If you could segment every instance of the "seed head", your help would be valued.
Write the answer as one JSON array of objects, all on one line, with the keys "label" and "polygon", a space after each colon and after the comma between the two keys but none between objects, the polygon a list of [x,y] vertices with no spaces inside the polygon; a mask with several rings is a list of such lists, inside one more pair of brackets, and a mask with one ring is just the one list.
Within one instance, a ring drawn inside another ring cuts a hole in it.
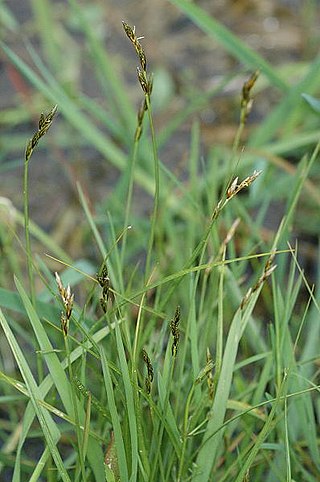
[{"label": "seed head", "polygon": [[173,337],[172,352],[172,356],[176,358],[180,335],[179,324],[181,315],[180,306],[177,306],[174,317],[171,321],[170,323],[171,331]]}]

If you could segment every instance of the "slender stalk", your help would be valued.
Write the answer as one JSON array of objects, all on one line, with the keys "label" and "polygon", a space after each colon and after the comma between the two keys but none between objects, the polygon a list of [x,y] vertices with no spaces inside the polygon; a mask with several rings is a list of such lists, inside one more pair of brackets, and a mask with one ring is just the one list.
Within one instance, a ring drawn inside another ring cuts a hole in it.
[{"label": "slender stalk", "polygon": [[[220,270],[219,290],[218,301],[218,316],[217,323],[216,346],[216,369],[215,382],[219,379],[222,362],[223,354],[223,313],[224,309],[223,304],[224,296],[223,298],[224,282],[224,272],[225,268],[222,263]],[[224,246],[222,258],[222,262],[225,261],[226,251],[226,247]]]},{"label": "slender stalk", "polygon": [[132,155],[129,166],[128,175],[128,190],[126,203],[124,223],[122,243],[120,259],[121,265],[122,267],[124,264],[124,258],[126,250],[127,237],[128,233],[127,234],[128,229],[130,213],[132,203],[132,199],[134,182],[134,173],[138,151],[139,139],[135,139],[134,144]]},{"label": "slender stalk", "polygon": [[26,147],[24,163],[23,198],[24,196],[24,223],[25,233],[26,249],[28,273],[30,288],[31,301],[34,306],[35,304],[35,292],[33,272],[32,254],[30,237],[29,224],[29,162],[36,146],[41,138],[43,137],[50,127],[57,110],[57,105],[55,105],[47,115],[41,114],[38,124],[38,129],[28,143]]},{"label": "slender stalk", "polygon": [[[31,243],[30,237],[29,222],[30,217],[29,212],[29,162],[33,153],[33,152],[39,141],[45,134],[50,127],[54,116],[57,110],[57,106],[54,106],[49,113],[45,116],[41,113],[38,124],[38,129],[28,143],[25,151],[24,166],[23,189],[24,215],[24,220],[25,240],[26,246],[27,266],[29,282],[30,296],[32,305],[35,306],[36,301],[33,271],[33,267]],[[43,380],[43,369],[41,357],[37,355],[37,368],[39,380]],[[35,339],[36,346],[38,346],[37,340]]]},{"label": "slender stalk", "polygon": [[[242,136],[247,120],[249,114],[251,110],[253,102],[251,96],[251,91],[257,80],[260,71],[255,71],[243,85],[242,92],[241,102],[240,119],[239,124],[234,140],[232,148],[232,154],[229,160],[227,174],[225,180],[225,190],[229,186],[232,181],[236,167],[240,160],[238,159],[240,144]],[[235,166],[233,169],[233,165]]]},{"label": "slender stalk", "polygon": [[[81,472],[81,480],[86,482],[86,478],[83,453],[85,445],[85,436],[82,438],[80,426],[80,421],[78,407],[78,401],[75,392],[73,369],[72,368],[71,355],[68,336],[69,336],[69,325],[72,314],[74,302],[74,295],[71,291],[70,286],[64,287],[60,277],[56,271],[55,276],[60,296],[63,304],[64,310],[61,314],[60,318],[61,328],[63,336],[66,354],[67,364],[71,389],[71,398],[75,423],[78,448],[78,456],[80,463],[80,471],[76,467],[75,481],[79,481]],[[80,382],[76,385],[79,387]]]},{"label": "slender stalk", "polygon": [[[153,462],[152,470],[150,478],[150,482],[159,479],[155,479],[156,471],[160,468],[158,467],[160,454],[161,453],[162,441],[164,430],[165,424],[161,422],[157,438],[157,448],[155,456]],[[175,365],[175,357],[172,357],[170,365],[170,371],[168,376],[168,380],[166,388],[166,396],[164,402],[162,416],[164,421],[166,419],[169,401],[172,382],[174,369]]]},{"label": "slender stalk", "polygon": [[32,305],[35,306],[35,290],[33,272],[32,254],[29,227],[29,184],[28,180],[29,176],[29,159],[31,158],[26,158],[24,164],[23,192],[24,204],[24,222],[25,238],[26,248],[27,264],[29,283],[30,294]]},{"label": "slender stalk", "polygon": [[139,59],[140,67],[137,67],[137,73],[139,82],[144,94],[144,101],[138,113],[138,125],[135,136],[135,140],[139,140],[142,132],[142,124],[144,112],[148,110],[148,116],[152,141],[154,165],[154,174],[155,186],[153,211],[151,221],[151,227],[147,252],[145,272],[145,279],[147,279],[150,273],[151,257],[155,238],[156,224],[158,220],[158,215],[160,191],[160,171],[157,146],[153,121],[150,98],[153,84],[152,79],[152,75],[149,75],[147,71],[147,59],[143,48],[140,42],[141,37],[137,37],[135,30],[135,28],[133,28],[125,22],[123,22],[123,27],[126,34],[133,46]]},{"label": "slender stalk", "polygon": [[138,361],[138,358],[137,353],[140,335],[141,331],[142,311],[144,304],[144,300],[146,295],[146,291],[142,297],[141,302],[139,306],[139,310],[138,312],[136,325],[135,332],[133,348],[132,357],[132,367],[133,373],[135,372],[136,373]]},{"label": "slender stalk", "polygon": [[179,462],[179,468],[177,480],[179,482],[183,480],[182,478],[183,472],[185,455],[188,435],[189,413],[190,409],[190,405],[194,391],[195,387],[195,384],[193,383],[188,395],[185,407],[184,417],[183,424],[182,443],[181,456]]},{"label": "slender stalk", "polygon": [[62,329],[64,340],[65,348],[67,356],[67,361],[69,377],[70,382],[71,386],[71,398],[74,411],[75,424],[77,440],[78,450],[78,457],[80,464],[80,472],[77,473],[75,477],[75,481],[80,480],[84,482],[87,480],[86,477],[84,461],[83,456],[83,443],[80,425],[80,421],[78,409],[78,403],[75,391],[73,382],[74,378],[71,360],[69,343],[68,339],[68,335]]},{"label": "slender stalk", "polygon": [[148,113],[149,122],[152,141],[153,152],[154,168],[154,175],[155,185],[154,200],[153,211],[151,221],[151,227],[146,260],[146,268],[145,272],[147,277],[149,275],[151,262],[152,251],[154,243],[156,231],[156,227],[159,220],[158,215],[160,199],[160,173],[159,162],[155,132],[154,128],[150,97],[147,93],[145,96]]}]

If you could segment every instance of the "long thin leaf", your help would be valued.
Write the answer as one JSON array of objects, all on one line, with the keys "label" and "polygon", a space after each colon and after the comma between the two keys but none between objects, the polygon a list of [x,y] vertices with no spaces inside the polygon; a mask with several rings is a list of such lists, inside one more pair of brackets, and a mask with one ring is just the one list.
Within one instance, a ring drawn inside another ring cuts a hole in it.
[{"label": "long thin leaf", "polygon": [[[20,463],[22,447],[32,424],[35,414],[31,402],[27,407],[24,415],[21,435],[17,449],[13,482],[20,482]],[[84,350],[88,350],[92,347],[92,343],[98,343],[106,337],[110,333],[109,327],[104,327],[92,336],[92,341],[88,340],[81,345],[74,349],[70,355],[70,360],[72,364],[83,355]],[[47,375],[45,379],[42,382],[39,388],[43,399],[52,387],[53,381],[50,375]],[[62,367],[66,369],[69,361],[66,359],[62,361]],[[96,479],[102,482],[103,482],[103,479]],[[94,443],[92,446],[95,449]]]},{"label": "long thin leaf", "polygon": [[[123,344],[119,325],[116,325],[115,329],[116,333],[116,340],[118,353],[122,375],[125,392],[127,411],[128,420],[130,432],[131,450],[131,462],[132,464],[130,480],[131,482],[135,482],[137,479],[138,459],[139,457],[138,450],[137,427],[133,390],[130,377]],[[134,388],[137,390],[137,387]]]},{"label": "long thin leaf", "polygon": [[[213,417],[209,419],[202,443],[202,447],[199,452],[196,462],[197,469],[192,480],[194,482],[204,482],[209,480],[209,475],[215,462],[220,449],[223,432],[222,428],[227,407],[228,398],[230,393],[234,367],[239,344],[244,324],[243,311],[239,308],[235,314],[230,327],[224,351],[221,369],[212,409]],[[252,310],[257,300],[261,288],[255,294],[254,298],[250,300],[250,304],[246,310]]]},{"label": "long thin leaf", "polygon": [[115,443],[116,447],[117,458],[117,462],[121,479],[122,482],[128,482],[129,480],[127,463],[125,447],[121,427],[120,418],[118,412],[114,394],[114,390],[113,386],[107,358],[106,359],[105,351],[101,346],[100,348],[101,361],[102,367],[104,380],[110,413],[112,420],[112,428],[114,432]]},{"label": "long thin leaf", "polygon": [[286,381],[286,374],[280,387],[279,392],[270,412],[268,418],[261,431],[256,439],[252,449],[249,454],[238,475],[234,482],[243,482],[258,452],[261,448],[261,446],[268,434],[272,428],[272,423],[274,418],[285,389]]},{"label": "long thin leaf", "polygon": [[19,345],[13,333],[10,328],[8,323],[1,310],[0,311],[0,322],[12,351],[29,393],[32,404],[40,424],[42,431],[58,470],[61,477],[64,482],[71,482],[56,445],[60,437],[60,433],[56,425],[53,421],[48,411],[42,407],[39,401],[42,400],[41,393],[38,387],[27,362]]},{"label": "long thin leaf", "polygon": [[301,95],[306,90],[312,94],[318,87],[320,79],[320,57],[318,57],[310,66],[304,77],[291,87],[281,101],[270,113],[259,126],[251,137],[249,144],[251,146],[260,146],[270,141],[279,129],[286,132],[284,135],[292,140],[291,132],[294,125],[289,129],[292,120],[296,124],[303,120],[304,112],[301,107],[303,102]]},{"label": "long thin leaf", "polygon": [[[31,325],[36,336],[44,357],[54,384],[57,390],[68,415],[72,418],[74,418],[74,409],[71,400],[71,388],[62,365],[57,355],[54,351],[52,345],[36,312],[19,280],[15,279],[16,285],[24,306],[29,318]],[[90,445],[88,448],[88,458],[92,468],[95,473],[97,480],[103,480],[103,462],[102,453],[97,441],[90,439]],[[78,409],[80,417],[83,421],[86,418],[84,412],[79,405]]]}]

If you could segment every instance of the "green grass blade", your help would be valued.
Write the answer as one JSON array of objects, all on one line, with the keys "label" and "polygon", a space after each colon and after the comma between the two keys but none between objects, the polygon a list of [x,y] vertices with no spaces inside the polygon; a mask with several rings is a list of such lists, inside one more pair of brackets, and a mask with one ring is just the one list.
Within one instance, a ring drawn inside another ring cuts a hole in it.
[{"label": "green grass blade", "polygon": [[239,308],[235,314],[230,327],[225,347],[219,379],[212,408],[213,417],[209,420],[199,453],[196,462],[197,466],[196,473],[192,480],[195,482],[203,482],[209,480],[209,476],[219,451],[223,432],[221,429],[227,408],[228,397],[230,392],[237,352],[242,333],[260,293],[261,287],[254,294],[244,312]]},{"label": "green grass blade", "polygon": [[22,351],[1,310],[0,311],[0,322],[12,351],[29,393],[30,398],[41,427],[44,436],[61,477],[64,482],[71,482],[56,445],[60,437],[60,433],[47,410],[43,408],[39,401],[42,400],[41,393],[38,387]]},{"label": "green grass blade", "polygon": [[74,416],[71,398],[70,385],[68,381],[64,370],[57,355],[53,350],[53,347],[35,310],[19,279],[15,278],[15,283],[33,330],[38,342],[40,349],[44,352],[43,356],[48,368],[55,386],[63,403],[67,413],[72,417]]},{"label": "green grass blade", "polygon": [[1,25],[6,28],[12,31],[13,32],[18,30],[19,28],[19,23],[9,8],[5,3],[4,0],[0,0],[1,20]]},{"label": "green grass blade", "polygon": [[[135,409],[135,404],[133,390],[132,386],[127,362],[122,339],[119,325],[117,323],[115,328],[116,336],[116,340],[119,359],[122,376],[125,392],[127,411],[128,420],[130,433],[131,449],[131,461],[132,465],[130,478],[130,482],[133,482],[137,480],[138,461],[138,446],[137,425]],[[134,388],[137,390],[137,387]]]},{"label": "green grass blade", "polygon": [[227,403],[230,391],[233,374],[233,368],[235,363],[238,346],[240,339],[242,320],[241,311],[237,310],[231,325],[226,343],[223,359],[212,410],[215,415],[209,420],[203,440],[202,447],[199,452],[196,462],[197,466],[197,472],[192,482],[203,482],[209,480],[209,475],[215,462],[222,437],[222,433],[218,431],[223,423],[226,411]]},{"label": "green grass blade", "polygon": [[[21,313],[25,314],[26,312],[23,304],[18,294],[9,290],[0,287],[0,307],[12,310],[17,313]],[[38,302],[37,307],[39,311],[39,316],[49,319],[59,319],[59,310],[55,307],[46,303],[42,302]]]},{"label": "green grass blade", "polygon": [[320,114],[320,100],[308,94],[304,93],[303,92],[302,97],[317,114]]},{"label": "green grass blade", "polygon": [[104,382],[107,396],[109,409],[112,420],[112,427],[114,434],[116,448],[117,458],[121,482],[128,482],[129,480],[127,463],[125,447],[121,427],[120,417],[118,413],[112,381],[107,359],[106,356],[105,351],[101,346],[100,348],[101,363],[102,365]]},{"label": "green grass blade", "polygon": [[190,276],[190,284],[189,288],[190,292],[190,306],[187,323],[189,327],[190,346],[191,352],[193,376],[194,381],[200,370],[199,353],[199,341],[198,337],[199,335],[199,331],[197,328],[196,300],[196,293],[198,280],[198,276]]},{"label": "green grass blade", "polygon": [[[74,418],[74,408],[71,399],[71,387],[66,375],[63,367],[57,355],[53,350],[53,347],[36,312],[19,280],[15,279],[16,285],[22,301],[29,318],[32,327],[40,347],[49,370],[50,375],[57,390],[68,415],[72,418]],[[96,475],[101,481],[103,476],[102,463],[102,455],[101,450],[97,442],[91,439],[91,448],[88,449],[88,457],[93,471],[96,471]],[[84,420],[84,414],[79,405],[78,409],[81,420]]]},{"label": "green grass blade", "polygon": [[[295,125],[301,121],[305,115],[303,108],[302,110],[303,100],[301,95],[305,90],[311,93],[318,88],[320,77],[320,56],[310,65],[309,69],[303,78],[289,89],[287,93],[280,103],[276,106],[255,131],[250,140],[249,145],[257,147],[269,142],[276,133],[278,129],[285,131],[283,135],[292,139],[292,130],[294,126],[292,123],[293,118]],[[290,123],[291,124],[290,131],[289,129]]]},{"label": "green grass blade", "polygon": [[[33,421],[35,414],[32,404],[30,402],[26,409],[23,421],[22,431],[17,450],[13,482],[20,482],[20,469],[21,451],[24,443]],[[92,343],[98,343],[104,339],[109,333],[109,327],[104,327],[92,336],[92,342],[89,340],[84,343],[73,350],[70,355],[70,361],[72,363],[79,359],[83,354],[84,350],[88,350],[92,347]],[[52,387],[53,381],[50,375],[47,375],[45,379],[42,382],[39,388],[43,399]],[[97,460],[95,471],[96,469],[96,478],[97,482],[104,482],[103,476],[101,476],[102,467],[101,458]],[[89,444],[88,451],[94,451],[95,456],[99,456],[100,451],[100,447],[97,446],[95,439]],[[68,361],[66,358],[62,363],[63,369],[67,369]]]},{"label": "green grass blade", "polygon": [[[71,263],[71,259],[64,250],[55,243],[51,236],[46,233],[36,224],[30,219],[29,222],[29,231],[32,236],[40,242],[43,246],[49,250],[50,254],[69,264]],[[19,225],[23,225],[24,219],[22,213],[16,210],[15,213],[15,217]]]},{"label": "green grass blade", "polygon": [[307,158],[303,158],[300,162],[296,181],[292,188],[290,197],[287,202],[288,209],[286,215],[285,220],[282,226],[281,238],[283,238],[286,231],[290,226],[303,186],[316,159],[320,150],[320,141],[319,141],[312,154],[309,160],[307,162]]},{"label": "green grass blade", "polygon": [[165,418],[163,420],[163,412],[165,407],[165,403],[168,399],[168,395],[164,380],[160,372],[158,375],[159,405],[159,409],[158,416],[162,423],[166,425],[166,429],[169,435],[174,448],[178,457],[180,456],[181,452],[181,435],[178,428],[177,423],[175,419],[171,404],[167,403]]},{"label": "green grass blade", "polygon": [[[49,99],[57,104],[59,109],[72,125],[89,140],[113,163],[122,169],[125,164],[125,157],[121,151],[117,148],[97,129],[94,126],[78,108],[71,98],[64,91],[51,75],[44,70],[45,69],[40,60],[36,58],[42,71],[45,76],[46,83],[24,62],[8,47],[1,42],[2,48],[10,60],[34,87],[45,95]],[[36,54],[31,51],[30,52],[35,58]]]},{"label": "green grass blade", "polygon": [[269,415],[267,420],[258,436],[255,440],[255,442],[253,446],[236,479],[235,478],[235,482],[243,482],[245,479],[252,464],[258,452],[261,448],[261,446],[268,434],[272,429],[272,423],[284,392],[287,379],[287,375],[285,374],[276,399],[273,403],[272,408]]},{"label": "green grass blade", "polygon": [[[50,456],[50,452],[48,448],[45,448],[44,452],[43,453],[37,463],[31,476],[29,480],[29,482],[38,482],[41,475]],[[20,481],[20,473],[19,475],[19,479],[14,477],[12,482],[16,482]]]},{"label": "green grass blade", "polygon": [[204,93],[201,91],[188,100],[186,107],[184,109],[180,110],[168,120],[166,124],[157,135],[158,145],[159,149],[168,142],[175,133],[187,120],[191,115],[198,112],[207,107],[214,97],[218,96],[234,78],[235,74],[232,74],[223,78],[217,87]]},{"label": "green grass blade", "polygon": [[101,255],[102,259],[105,260],[106,258],[107,252],[104,243],[91,213],[90,210],[89,206],[82,189],[79,183],[78,185],[77,183],[77,187],[81,204],[85,213],[88,223],[92,231],[95,240]]}]

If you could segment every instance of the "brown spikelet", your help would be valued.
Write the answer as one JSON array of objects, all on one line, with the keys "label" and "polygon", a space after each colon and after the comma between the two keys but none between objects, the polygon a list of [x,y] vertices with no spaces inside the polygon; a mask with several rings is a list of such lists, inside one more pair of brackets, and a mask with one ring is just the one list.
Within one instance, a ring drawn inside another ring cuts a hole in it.
[{"label": "brown spikelet", "polygon": [[276,268],[278,266],[273,264],[274,258],[275,256],[275,252],[273,252],[268,259],[265,265],[264,270],[262,274],[254,286],[249,288],[247,292],[241,302],[240,307],[242,309],[245,307],[249,300],[251,296],[271,275]]},{"label": "brown spikelet", "polygon": [[38,127],[37,131],[29,141],[26,147],[25,156],[25,160],[26,164],[29,161],[34,149],[38,143],[40,139],[44,136],[52,124],[53,118],[57,111],[57,106],[56,104],[46,116],[42,113],[39,120]]},{"label": "brown spikelet", "polygon": [[58,288],[64,307],[64,312],[61,313],[60,321],[61,323],[61,328],[65,336],[68,336],[69,322],[72,314],[74,298],[74,294],[71,293],[71,289],[69,284],[65,289],[62,283],[61,279],[57,272],[55,272],[55,276]]},{"label": "brown spikelet", "polygon": [[172,336],[173,336],[172,351],[172,357],[176,357],[177,353],[180,336],[179,324],[180,322],[181,315],[180,306],[177,306],[173,320],[171,320],[170,324]]},{"label": "brown spikelet", "polygon": [[103,310],[106,314],[107,310],[109,300],[112,302],[114,299],[114,295],[112,291],[111,290],[111,286],[110,279],[108,274],[108,270],[106,265],[105,263],[99,273],[97,273],[96,278],[98,282],[102,289],[102,296],[100,299],[100,303]]},{"label": "brown spikelet", "polygon": [[245,124],[248,116],[251,110],[253,101],[251,97],[251,92],[256,82],[259,75],[259,71],[257,69],[256,71],[252,73],[248,80],[243,84],[242,92],[241,105],[240,120],[242,124]]},{"label": "brown spikelet", "polygon": [[147,375],[145,378],[145,385],[146,391],[149,395],[151,391],[151,388],[154,376],[153,367],[151,363],[151,361],[148,354],[145,349],[142,349],[142,357],[147,368]]},{"label": "brown spikelet", "polygon": [[146,72],[147,68],[147,62],[145,54],[139,40],[144,37],[137,37],[135,33],[135,28],[133,28],[123,21],[122,23],[125,31],[129,39],[132,43],[134,47],[139,58],[141,67],[144,72]]},{"label": "brown spikelet", "polygon": [[236,177],[227,190],[227,191],[226,195],[227,199],[231,199],[233,197],[245,188],[249,187],[261,173],[263,171],[257,171],[255,170],[252,175],[247,177],[239,184],[238,183],[238,177]]},{"label": "brown spikelet", "polygon": [[141,46],[140,39],[144,37],[137,37],[135,32],[135,28],[133,28],[125,22],[123,21],[123,27],[127,36],[133,45],[135,49],[137,55],[139,59],[140,66],[137,67],[137,74],[140,85],[145,95],[145,99],[138,112],[138,120],[137,127],[135,132],[134,139],[136,142],[140,139],[142,132],[142,128],[143,120],[145,112],[148,108],[148,99],[152,93],[153,81],[152,75],[148,74],[147,69],[147,61],[145,53],[143,47]]},{"label": "brown spikelet", "polygon": [[[207,382],[209,399],[212,400],[213,400],[214,396],[214,383],[212,369],[210,369],[207,373]],[[213,362],[211,354],[209,348],[207,348],[206,358],[207,364],[208,365],[213,366]]]},{"label": "brown spikelet", "polygon": [[219,216],[221,212],[228,202],[236,195],[245,188],[249,187],[256,179],[260,175],[262,171],[257,171],[255,170],[252,175],[248,176],[242,181],[238,185],[238,176],[233,180],[228,187],[223,198],[219,200],[217,204],[213,210],[211,218],[212,221],[216,220]]},{"label": "brown spikelet", "polygon": [[143,127],[142,129],[144,115],[147,108],[146,100],[144,98],[143,100],[138,111],[137,118],[137,127],[135,133],[134,140],[137,141],[140,139],[142,133]]}]

